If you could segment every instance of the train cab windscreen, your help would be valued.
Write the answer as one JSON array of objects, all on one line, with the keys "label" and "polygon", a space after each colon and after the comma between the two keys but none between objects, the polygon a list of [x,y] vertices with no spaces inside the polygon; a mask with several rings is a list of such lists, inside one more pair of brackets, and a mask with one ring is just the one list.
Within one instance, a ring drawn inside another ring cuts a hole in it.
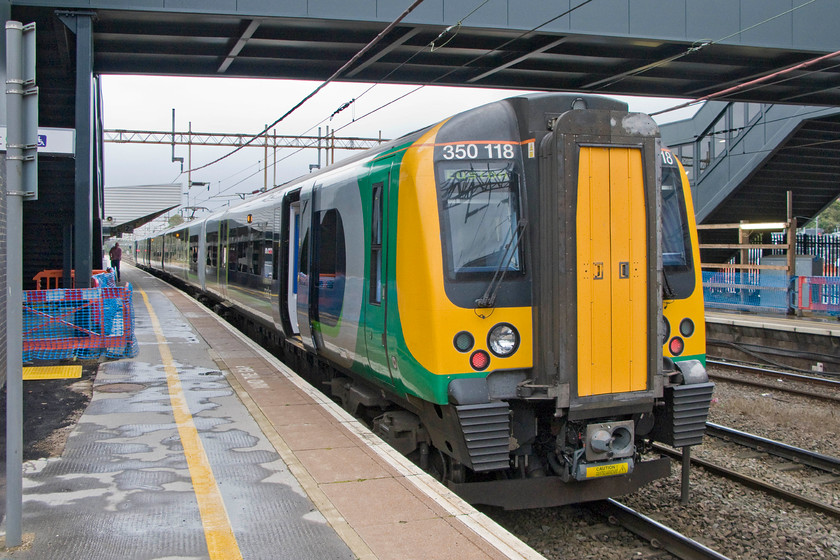
[{"label": "train cab windscreen", "polygon": [[662,254],[665,283],[666,299],[681,299],[689,296],[694,290],[694,276],[692,258],[690,233],[685,200],[679,169],[674,162],[670,164],[664,159],[662,169]]},{"label": "train cab windscreen", "polygon": [[455,279],[495,274],[498,269],[509,272],[522,272],[522,264],[517,234],[517,226],[519,222],[518,183],[517,175],[510,162],[471,164],[467,167],[461,162],[448,164],[442,164],[439,169],[441,222],[443,233],[444,252],[448,278]]}]

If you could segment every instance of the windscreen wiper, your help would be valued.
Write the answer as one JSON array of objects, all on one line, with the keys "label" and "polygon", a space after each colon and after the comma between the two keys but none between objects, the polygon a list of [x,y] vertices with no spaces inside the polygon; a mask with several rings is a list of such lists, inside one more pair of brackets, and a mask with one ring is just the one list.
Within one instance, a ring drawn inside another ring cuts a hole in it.
[{"label": "windscreen wiper", "polygon": [[505,246],[505,250],[497,266],[493,276],[482,297],[475,300],[477,308],[487,308],[494,307],[497,292],[502,283],[503,279],[516,252],[515,250],[527,225],[527,220],[521,218],[516,227],[511,232],[511,239]]}]

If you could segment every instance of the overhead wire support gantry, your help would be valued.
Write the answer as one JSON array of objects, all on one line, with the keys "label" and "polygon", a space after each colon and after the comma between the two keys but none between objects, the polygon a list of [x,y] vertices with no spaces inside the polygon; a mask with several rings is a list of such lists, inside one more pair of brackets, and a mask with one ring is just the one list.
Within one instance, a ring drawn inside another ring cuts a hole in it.
[{"label": "overhead wire support gantry", "polygon": [[284,136],[273,134],[267,134],[254,140],[253,134],[209,133],[188,131],[184,132],[110,129],[104,131],[104,142],[117,143],[183,145],[200,145],[234,147],[244,146],[251,139],[249,146],[272,149],[291,148],[326,148],[330,150],[367,150],[385,141],[380,134],[379,138],[347,137],[337,136],[329,133],[324,136]]}]

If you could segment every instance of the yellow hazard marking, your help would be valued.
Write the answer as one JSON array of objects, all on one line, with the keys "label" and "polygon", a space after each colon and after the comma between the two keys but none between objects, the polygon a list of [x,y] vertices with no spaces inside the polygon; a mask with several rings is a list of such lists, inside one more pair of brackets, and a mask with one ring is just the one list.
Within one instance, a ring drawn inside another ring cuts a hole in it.
[{"label": "yellow hazard marking", "polygon": [[158,341],[158,347],[165,370],[174,417],[184,451],[197,500],[208,548],[210,560],[241,560],[242,558],[221,494],[189,409],[172,356],[159,322],[146,294],[142,289],[136,288],[142,296]]},{"label": "yellow hazard marking", "polygon": [[619,475],[628,473],[629,469],[628,463],[621,463],[605,465],[600,465],[586,468],[586,477],[591,478],[608,476]]},{"label": "yellow hazard marking", "polygon": [[41,380],[81,378],[82,374],[82,365],[67,365],[65,366],[50,366],[28,367],[23,367],[23,380]]}]

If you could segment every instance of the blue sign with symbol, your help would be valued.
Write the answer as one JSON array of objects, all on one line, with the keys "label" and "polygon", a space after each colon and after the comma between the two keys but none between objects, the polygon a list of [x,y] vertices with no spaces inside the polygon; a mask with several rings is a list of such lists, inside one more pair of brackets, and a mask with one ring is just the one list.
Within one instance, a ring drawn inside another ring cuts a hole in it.
[{"label": "blue sign with symbol", "polygon": [[39,148],[45,148],[47,145],[47,135],[38,134],[38,140],[37,144]]}]

